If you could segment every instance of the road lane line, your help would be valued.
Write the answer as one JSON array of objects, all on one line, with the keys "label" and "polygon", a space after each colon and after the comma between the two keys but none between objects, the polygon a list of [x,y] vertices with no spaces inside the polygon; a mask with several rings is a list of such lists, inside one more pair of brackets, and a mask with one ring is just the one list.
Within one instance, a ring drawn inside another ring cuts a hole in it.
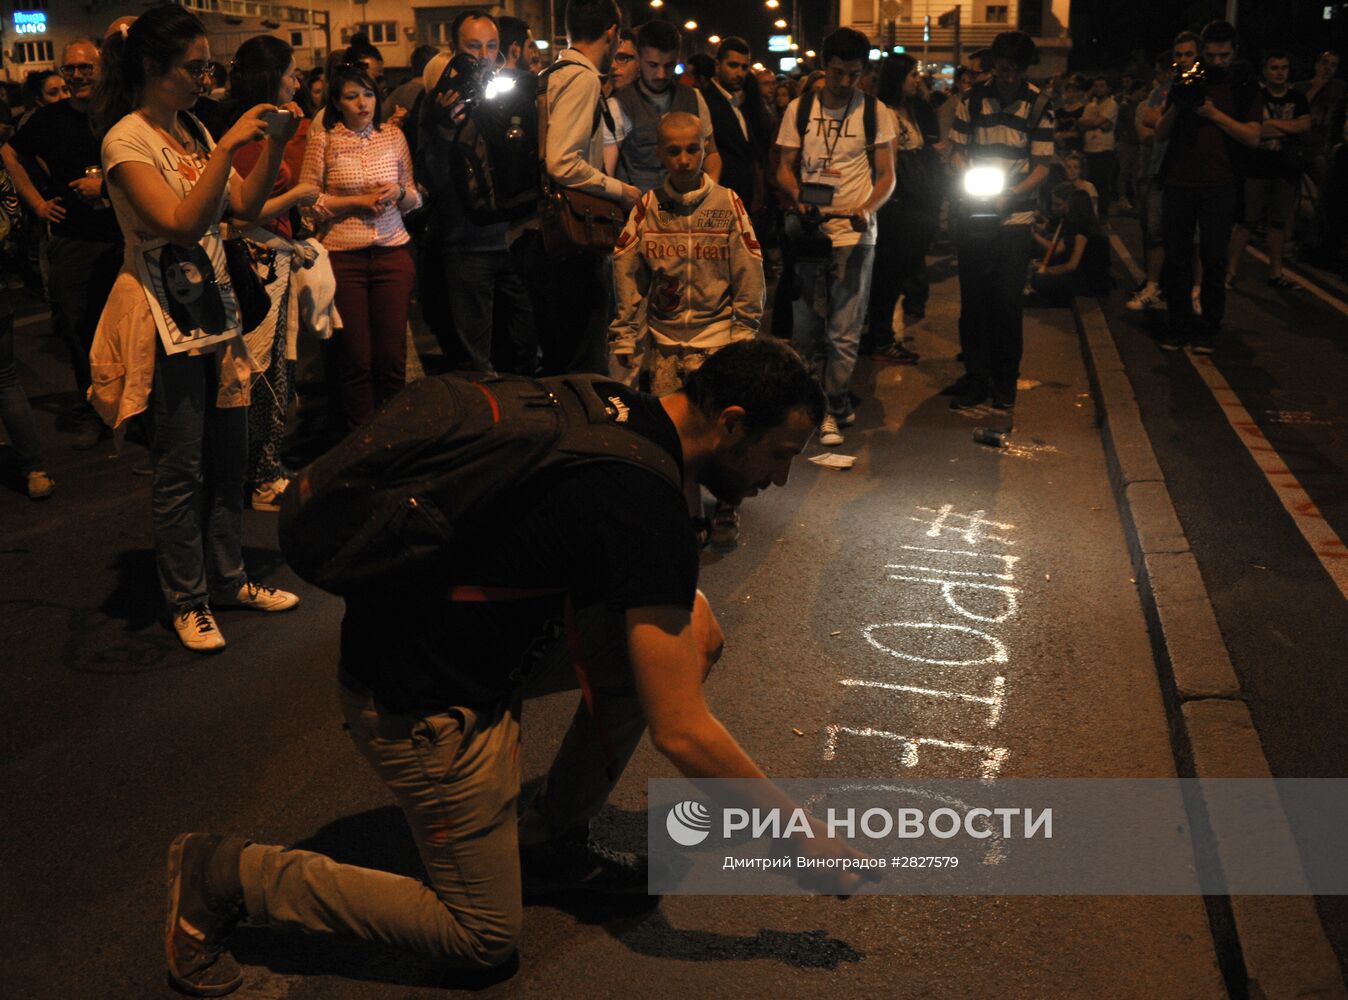
[{"label": "road lane line", "polygon": [[[1325,291],[1309,280],[1284,266],[1283,273],[1289,279],[1305,290],[1311,293],[1343,314],[1348,316],[1348,304]],[[1271,261],[1267,255],[1253,247],[1247,245],[1246,252],[1257,260],[1268,265]]]},{"label": "road lane line", "polygon": [[[1348,601],[1348,548],[1330,526],[1323,514],[1302,485],[1287,459],[1265,435],[1210,357],[1197,356],[1184,353],[1217,402],[1232,429],[1313,551],[1319,561],[1344,598]],[[1144,277],[1127,248],[1116,234],[1111,234],[1111,243],[1127,269],[1140,281]],[[1308,284],[1305,280],[1287,273],[1297,281],[1340,310],[1348,314],[1348,306]]]}]

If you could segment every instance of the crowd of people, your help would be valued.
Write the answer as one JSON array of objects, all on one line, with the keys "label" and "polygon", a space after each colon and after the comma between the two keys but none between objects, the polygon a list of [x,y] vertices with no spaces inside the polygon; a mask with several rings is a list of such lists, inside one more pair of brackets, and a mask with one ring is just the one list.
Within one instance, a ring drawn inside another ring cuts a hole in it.
[{"label": "crowd of people", "polygon": [[[881,363],[919,364],[932,244],[949,238],[959,263],[962,377],[946,389],[953,408],[1015,408],[1024,303],[1108,292],[1110,214],[1136,212],[1142,223],[1148,278],[1128,306],[1169,310],[1165,348],[1211,352],[1250,232],[1266,225],[1272,286],[1285,289],[1284,250],[1304,215],[1303,246],[1336,264],[1345,227],[1344,89],[1334,53],[1321,54],[1312,79],[1292,86],[1287,52],[1261,52],[1257,79],[1238,58],[1234,28],[1222,21],[1181,36],[1156,59],[1154,79],[1065,76],[1033,84],[1034,43],[1010,31],[960,65],[946,89],[905,53],[871,62],[869,38],[845,27],[823,39],[817,69],[785,78],[757,68],[746,40],[726,37],[713,53],[683,54],[678,30],[662,20],[625,30],[613,0],[570,0],[564,12],[568,45],[546,68],[528,23],[475,8],[457,14],[448,50],[417,49],[409,78],[390,87],[379,50],[361,36],[306,73],[287,44],[268,34],[246,40],[223,67],[200,20],[178,5],[116,19],[104,38],[66,45],[58,73],[33,76],[28,110],[1,151],[0,222],[39,277],[81,401],[69,418],[77,449],[136,435],[150,448],[152,531],[159,582],[178,638],[194,652],[224,649],[216,608],[288,611],[299,597],[250,578],[240,543],[245,506],[276,511],[296,475],[285,463],[301,330],[323,339],[332,442],[368,426],[404,387],[412,304],[438,341],[446,369],[480,376],[600,375],[607,418],[665,451],[682,472],[682,495],[621,463],[593,463],[505,504],[463,557],[485,582],[527,598],[521,611],[484,610],[491,598],[349,598],[342,642],[342,703],[356,745],[400,797],[433,885],[336,864],[316,854],[192,833],[170,852],[169,974],[185,991],[220,996],[242,981],[225,941],[238,918],[397,943],[470,966],[498,966],[513,954],[520,927],[521,865],[548,884],[645,885],[587,841],[588,826],[648,724],[655,744],[688,776],[762,776],[707,709],[699,687],[720,651],[720,629],[696,586],[698,544],[735,545],[741,500],[777,483],[812,436],[835,448],[856,418],[855,366],[865,352]],[[519,682],[567,665],[567,637],[596,654],[584,705],[547,782],[516,825]],[[0,411],[35,500],[55,489],[14,363],[11,288],[0,286]],[[981,213],[960,184],[978,166],[1002,175]],[[442,773],[461,799],[446,802],[426,775]]]},{"label": "crowd of people", "polygon": [[[379,50],[361,36],[306,73],[287,44],[268,34],[245,41],[227,67],[182,43],[199,25],[188,15],[117,19],[104,40],[68,44],[58,72],[35,72],[24,86],[28,107],[0,154],[15,256],[34,266],[70,359],[80,402],[69,418],[76,448],[92,448],[111,431],[141,436],[153,450],[155,536],[164,591],[184,639],[220,647],[209,598],[288,608],[296,598],[249,583],[236,546],[242,505],[275,511],[291,478],[282,444],[294,413],[298,330],[323,336],[333,439],[358,427],[404,385],[409,311],[415,301],[449,368],[485,374],[594,371],[664,396],[724,344],[770,334],[790,341],[816,368],[828,402],[819,442],[837,447],[856,415],[851,376],[861,353],[887,363],[917,364],[928,291],[925,261],[934,241],[958,238],[958,176],[982,101],[999,102],[993,49],[973,51],[945,87],[905,53],[872,62],[867,38],[844,28],[825,40],[818,69],[782,77],[760,67],[744,39],[724,38],[713,55],[683,56],[679,31],[659,19],[607,39],[584,37],[584,3],[575,4],[580,33],[546,70],[528,23],[467,8],[453,22],[449,49],[417,48],[410,77],[390,87]],[[1066,74],[1029,85],[1030,54],[1002,97],[1023,96],[1025,154],[1004,164],[1023,181],[1003,212],[994,294],[980,305],[967,294],[980,269],[972,242],[960,259],[965,298],[961,345],[981,323],[1019,329],[1019,297],[1051,303],[1110,290],[1107,224],[1112,212],[1138,214],[1148,275],[1127,306],[1170,312],[1163,347],[1209,352],[1252,229],[1266,231],[1271,285],[1285,290],[1284,249],[1295,234],[1305,252],[1337,265],[1344,227],[1344,87],[1335,53],[1322,53],[1309,80],[1290,85],[1288,52],[1261,52],[1258,81],[1239,59],[1232,27],[1216,21],[1200,35],[1186,32],[1156,58],[1154,77]],[[11,362],[12,332],[4,334],[0,368],[6,423],[35,500],[55,488]],[[1014,407],[1018,348],[990,369],[947,388],[954,406]],[[556,239],[547,221],[550,203],[608,218],[579,240]],[[175,290],[214,273],[228,301],[211,310]],[[707,525],[714,544],[734,544],[739,515],[722,506]],[[214,516],[199,531],[191,512],[203,503]],[[547,130],[533,107],[543,79]],[[539,201],[538,161],[553,192]],[[265,280],[240,282],[239,262]],[[1192,109],[1178,98],[1203,89]]]}]

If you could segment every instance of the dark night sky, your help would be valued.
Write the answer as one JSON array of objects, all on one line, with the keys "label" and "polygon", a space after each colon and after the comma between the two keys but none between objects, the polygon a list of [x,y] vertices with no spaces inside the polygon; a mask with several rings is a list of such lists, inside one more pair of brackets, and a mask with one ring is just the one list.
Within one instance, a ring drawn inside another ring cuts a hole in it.
[{"label": "dark night sky", "polygon": [[802,48],[818,48],[824,28],[823,21],[829,6],[827,0],[781,0],[781,7],[775,12],[767,9],[762,0],[666,0],[664,8],[658,14],[650,9],[647,0],[618,0],[627,15],[626,24],[636,26],[656,15],[680,25],[690,17],[699,22],[699,28],[696,34],[702,42],[712,33],[725,37],[734,33],[749,40],[755,60],[764,57],[768,35],[779,33],[771,24],[779,16],[793,22],[792,8],[799,5],[805,31]]}]

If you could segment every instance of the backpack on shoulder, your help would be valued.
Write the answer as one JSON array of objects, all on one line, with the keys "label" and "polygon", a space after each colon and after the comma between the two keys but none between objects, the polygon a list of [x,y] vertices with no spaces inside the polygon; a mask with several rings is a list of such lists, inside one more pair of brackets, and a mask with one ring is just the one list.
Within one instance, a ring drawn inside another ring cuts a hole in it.
[{"label": "backpack on shoulder", "polygon": [[624,408],[601,396],[596,386],[613,380],[593,375],[568,375],[540,380],[498,375],[477,381],[451,374],[422,379],[404,388],[364,425],[298,475],[283,495],[279,524],[280,547],[299,577],[327,591],[345,597],[371,594],[389,585],[440,588],[456,582],[452,562],[457,540],[471,534],[473,522],[495,503],[543,473],[599,461],[624,461],[648,470],[681,492],[681,472],[672,456],[649,439],[623,426]]}]

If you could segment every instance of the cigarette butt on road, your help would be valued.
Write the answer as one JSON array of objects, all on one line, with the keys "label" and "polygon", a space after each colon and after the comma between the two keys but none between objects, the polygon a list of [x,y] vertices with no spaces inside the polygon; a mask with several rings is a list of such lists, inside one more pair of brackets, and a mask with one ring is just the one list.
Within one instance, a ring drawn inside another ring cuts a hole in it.
[{"label": "cigarette butt on road", "polygon": [[1136,584],[1136,578],[1130,577],[1128,581],[1132,584]]},{"label": "cigarette butt on road", "polygon": [[797,728],[792,727],[792,732],[798,737],[802,737],[805,735],[803,731]]},{"label": "cigarette butt on road", "polygon": [[830,637],[836,637],[841,635],[841,630],[835,630],[830,633]]},{"label": "cigarette butt on road", "polygon": [[1050,574],[1046,573],[1045,572],[1044,577],[1045,581],[1049,581],[1052,579],[1051,578]]}]

